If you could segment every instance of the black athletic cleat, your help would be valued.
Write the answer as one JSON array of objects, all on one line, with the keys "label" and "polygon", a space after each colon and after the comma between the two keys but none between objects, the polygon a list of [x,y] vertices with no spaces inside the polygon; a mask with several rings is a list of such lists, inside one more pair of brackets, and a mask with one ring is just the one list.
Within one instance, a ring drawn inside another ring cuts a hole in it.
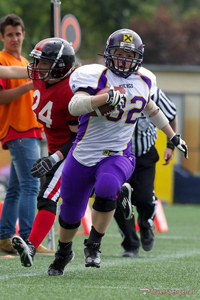
[{"label": "black athletic cleat", "polygon": [[141,229],[140,227],[140,236],[143,250],[145,251],[149,251],[153,248],[155,240],[154,234],[151,228],[147,229]]},{"label": "black athletic cleat", "polygon": [[49,266],[48,271],[48,275],[51,276],[63,276],[64,274],[64,270],[67,264],[73,260],[75,256],[75,254],[72,250],[69,255],[65,256],[61,256],[59,253],[59,249],[55,254],[55,258],[51,265]]},{"label": "black athletic cleat", "polygon": [[85,247],[84,250],[85,263],[85,267],[93,267],[100,268],[101,258],[100,260],[100,255],[101,251],[100,250],[100,243],[95,243],[89,244],[87,239],[85,239],[84,242]]},{"label": "black athletic cleat", "polygon": [[130,250],[125,250],[121,255],[122,257],[135,258],[139,256],[139,249],[137,248],[138,249]]},{"label": "black athletic cleat", "polygon": [[22,266],[27,267],[31,267],[33,264],[33,259],[36,252],[36,249],[32,243],[28,240],[24,240],[20,237],[18,236],[14,236],[12,239],[12,244],[13,246],[17,251],[19,253]]},{"label": "black athletic cleat", "polygon": [[124,183],[121,188],[121,191],[119,197],[117,201],[117,205],[119,206],[123,213],[126,220],[129,220],[133,218],[134,214],[133,210],[133,206],[131,202],[132,189],[130,184],[128,183]]}]

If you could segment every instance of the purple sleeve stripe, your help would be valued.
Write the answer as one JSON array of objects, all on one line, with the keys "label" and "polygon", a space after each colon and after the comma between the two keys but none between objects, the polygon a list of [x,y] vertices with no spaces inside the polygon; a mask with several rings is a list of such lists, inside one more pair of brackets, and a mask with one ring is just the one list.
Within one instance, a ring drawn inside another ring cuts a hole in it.
[{"label": "purple sleeve stripe", "polygon": [[99,78],[97,87],[95,91],[95,94],[100,90],[106,87],[108,79],[107,80],[106,74],[108,70],[109,69],[105,69],[102,73]]},{"label": "purple sleeve stripe", "polygon": [[150,79],[148,77],[140,75],[140,76],[144,82],[148,85],[149,89],[151,89],[152,83]]},{"label": "purple sleeve stripe", "polygon": [[95,95],[98,91],[106,87],[108,79],[107,80],[106,74],[108,70],[109,69],[105,69],[100,76],[98,82],[97,88],[96,89],[92,89],[94,88],[88,86],[87,89],[90,93],[91,95]]}]

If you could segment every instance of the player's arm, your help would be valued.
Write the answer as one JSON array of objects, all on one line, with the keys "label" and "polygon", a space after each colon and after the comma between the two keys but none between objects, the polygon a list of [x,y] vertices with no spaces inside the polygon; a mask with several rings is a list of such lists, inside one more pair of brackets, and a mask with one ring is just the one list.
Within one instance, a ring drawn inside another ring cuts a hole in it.
[{"label": "player's arm", "polygon": [[69,125],[70,130],[71,132],[71,136],[70,140],[66,143],[57,151],[51,155],[50,156],[41,158],[36,161],[31,170],[31,173],[33,177],[41,178],[42,177],[47,173],[59,162],[66,158],[67,155],[72,145],[76,138],[76,136],[78,129],[78,125]]},{"label": "player's arm", "polygon": [[113,87],[110,87],[110,90],[106,93],[104,93],[100,95],[95,95],[93,96],[88,93],[83,91],[79,91],[75,93],[70,102],[68,107],[69,109],[70,114],[74,116],[78,116],[84,114],[90,113],[90,112],[94,111],[94,109],[99,107],[107,103],[108,105],[116,107],[120,107],[124,104],[125,98],[124,94],[120,93],[117,89],[116,92]]},{"label": "player's arm", "polygon": [[65,144],[64,144],[60,150],[56,151],[57,155],[59,156],[60,160],[63,160],[67,155],[72,145],[76,138],[76,135],[78,131],[78,125],[69,125],[69,126],[71,133],[71,137],[69,141]]},{"label": "player's arm", "polygon": [[[177,132],[177,124],[176,107],[174,103],[171,100],[161,89],[157,88],[156,92],[152,95],[151,99],[155,102],[164,113],[167,118],[168,118],[170,126],[171,126],[174,132]],[[162,164],[164,165],[168,165],[173,158],[174,151],[175,147],[168,137],[167,138],[167,142],[166,147],[164,151],[164,157],[165,163]]]},{"label": "player's arm", "polygon": [[31,81],[24,84],[12,89],[3,89],[1,85],[0,86],[0,105],[3,104],[7,104],[11,102],[20,97],[27,92],[34,89],[32,81]]},{"label": "player's arm", "polygon": [[152,123],[164,132],[170,140],[180,151],[184,152],[185,157],[188,158],[188,148],[184,140],[181,139],[180,135],[177,135],[169,124],[169,121],[164,114],[156,104],[151,99],[143,111],[143,112],[147,118],[148,117]]},{"label": "player's arm", "polygon": [[[175,147],[171,140],[167,137],[167,145],[165,149],[164,154],[165,163],[162,164],[164,165],[168,165],[173,158],[174,149]],[[173,120],[170,122],[169,123],[175,133],[177,130],[177,116],[175,116],[174,120]]]},{"label": "player's arm", "polygon": [[28,78],[28,74],[27,69],[26,67],[14,66],[4,66],[0,65],[0,78],[11,79],[23,79]]},{"label": "player's arm", "polygon": [[94,109],[106,103],[107,97],[108,99],[108,94],[105,94],[107,93],[101,95],[93,96],[85,92],[81,91],[80,92],[76,92],[72,98],[69,104],[69,110],[72,115],[80,115],[94,111]]}]

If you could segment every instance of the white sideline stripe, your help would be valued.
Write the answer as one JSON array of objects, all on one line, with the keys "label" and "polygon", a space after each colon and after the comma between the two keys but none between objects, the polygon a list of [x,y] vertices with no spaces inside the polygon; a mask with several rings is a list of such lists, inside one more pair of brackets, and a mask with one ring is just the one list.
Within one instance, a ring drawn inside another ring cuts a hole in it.
[{"label": "white sideline stripe", "polygon": [[[198,236],[173,236],[168,235],[166,236],[156,235],[155,239],[177,239],[182,240],[180,239],[187,240],[200,240],[200,237]],[[118,238],[120,234],[107,234],[106,232],[106,237],[109,237]],[[160,234],[162,234],[161,232]]]},{"label": "white sideline stripe", "polygon": [[[37,276],[41,276],[41,272],[33,273],[33,272],[31,273],[27,273],[19,274],[18,272],[17,277],[30,277]],[[14,278],[16,278],[16,274],[12,275],[4,275],[0,276],[0,280],[4,280]]]},{"label": "white sideline stripe", "polygon": [[100,289],[98,288],[103,289],[113,289],[117,290],[115,289],[121,289],[119,290],[124,289],[135,290],[135,287],[127,286],[117,286],[113,287],[109,286],[100,286],[96,287],[90,286],[84,286],[84,288],[92,289],[90,288],[95,289]]},{"label": "white sideline stripe", "polygon": [[[196,256],[200,255],[200,250],[198,251],[190,251],[186,250],[185,252],[180,253],[174,253],[163,255],[157,256],[149,255],[148,258],[136,259],[128,258],[124,259],[124,258],[117,257],[117,262],[115,257],[114,256],[112,261],[103,259],[101,266],[103,269],[105,266],[106,270],[108,266],[119,267],[123,267],[123,269],[126,265],[130,267],[130,262],[132,262],[131,265],[144,264],[142,263],[153,261],[160,261],[164,260],[165,261],[169,259],[173,260],[179,258],[189,257]],[[31,277],[44,275],[44,273],[42,272],[36,272],[32,273],[26,273],[21,274],[17,273],[17,278],[24,277]],[[84,271],[82,270],[86,268],[82,265],[70,265],[70,268],[69,273],[76,271],[77,272]],[[0,276],[0,280],[8,280],[14,278],[16,278],[16,274],[12,275],[4,275]],[[105,288],[110,289],[115,288],[117,287],[104,286],[98,287],[100,288]],[[124,286],[118,286],[118,288],[124,288]],[[89,285],[83,287],[91,288]],[[131,289],[131,286],[126,288]],[[45,273],[47,276],[47,271]],[[94,286],[91,287],[94,288]]]},{"label": "white sideline stripe", "polygon": [[177,239],[181,240],[179,239],[185,240],[189,240],[187,239],[194,240],[200,240],[200,237],[196,236],[190,237],[192,236],[156,236],[156,239]]},{"label": "white sideline stripe", "polygon": [[[131,259],[125,259],[117,257],[118,260],[116,262],[116,256],[115,258],[114,256],[112,261],[102,261],[101,266],[102,268],[106,268],[111,266],[116,267],[123,267],[123,269],[126,265],[130,266],[130,260],[132,263],[132,265],[137,264],[139,264],[152,261],[160,261],[170,259],[175,259],[179,258],[190,257],[200,255],[200,250],[198,251],[190,251],[189,253],[188,249],[185,253],[172,254],[168,255],[168,254],[164,255],[156,256],[153,257],[152,255],[147,258],[138,259],[134,259],[130,258]],[[24,277],[31,277],[44,275],[43,272],[35,272],[33,273],[17,274],[17,278]],[[69,273],[74,271],[78,272],[81,270],[83,270],[83,266],[78,265],[72,266],[74,265],[70,265],[70,268]],[[16,278],[16,274],[12,275],[6,275],[0,276],[0,280],[9,280],[13,278]],[[98,288],[105,288],[110,289],[117,288],[118,287],[103,286],[98,286]],[[94,286],[89,287],[87,284],[86,288],[94,288]],[[124,288],[124,286],[118,286],[119,289],[120,288]],[[128,289],[132,289],[129,285]],[[46,274],[47,276],[47,271]]]}]

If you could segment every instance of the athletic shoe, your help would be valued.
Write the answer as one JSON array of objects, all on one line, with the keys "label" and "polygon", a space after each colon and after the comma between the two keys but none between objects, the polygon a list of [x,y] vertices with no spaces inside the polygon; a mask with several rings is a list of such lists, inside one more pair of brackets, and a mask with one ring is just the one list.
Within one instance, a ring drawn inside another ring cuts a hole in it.
[{"label": "athletic shoe", "polygon": [[33,264],[33,259],[36,252],[36,249],[32,243],[28,240],[24,240],[20,237],[18,236],[14,236],[12,239],[12,244],[13,246],[17,251],[19,253],[22,266],[27,267],[31,267]]},{"label": "athletic shoe", "polygon": [[11,238],[5,238],[7,239],[0,240],[0,252],[11,254],[17,254],[17,252],[13,247],[11,240]]},{"label": "athletic shoe", "polygon": [[100,243],[88,243],[88,241],[86,238],[84,241],[85,248],[84,248],[85,266],[86,267],[93,267],[100,268],[101,259],[100,258],[100,252],[101,254],[100,247]]},{"label": "athletic shoe", "polygon": [[132,189],[130,184],[128,183],[124,183],[121,188],[121,191],[118,199],[117,202],[118,205],[122,211],[125,219],[128,220],[132,219],[134,215],[133,208],[133,206],[131,202]]},{"label": "athletic shoe", "polygon": [[36,250],[36,256],[54,256],[55,252],[54,250],[48,249],[41,244],[40,244]]},{"label": "athletic shoe", "polygon": [[121,255],[122,257],[135,258],[139,256],[139,249],[138,248],[134,250],[125,250]]},{"label": "athletic shoe", "polygon": [[145,251],[149,251],[153,248],[155,240],[154,234],[151,228],[147,229],[141,229],[140,227],[140,236],[143,250]]},{"label": "athletic shoe", "polygon": [[65,256],[61,256],[58,249],[58,251],[55,254],[55,258],[51,265],[49,266],[48,271],[48,275],[51,276],[63,276],[64,274],[64,270],[67,264],[73,260],[75,256],[75,254],[72,250],[69,255]]}]

